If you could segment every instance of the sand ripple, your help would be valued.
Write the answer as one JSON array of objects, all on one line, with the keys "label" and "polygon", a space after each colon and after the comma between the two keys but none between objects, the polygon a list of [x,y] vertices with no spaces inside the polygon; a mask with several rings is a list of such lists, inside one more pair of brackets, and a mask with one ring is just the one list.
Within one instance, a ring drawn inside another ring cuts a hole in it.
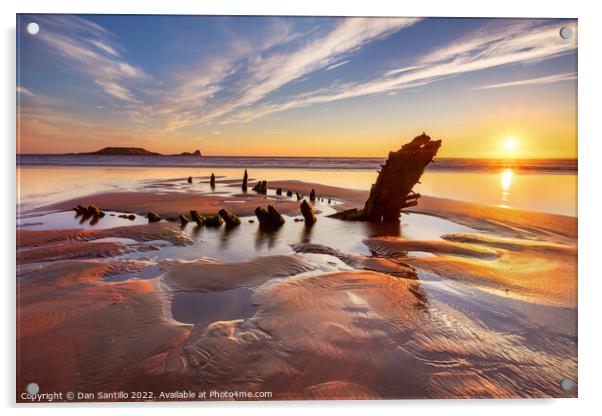
[{"label": "sand ripple", "polygon": [[[444,236],[446,241],[410,241],[398,238],[386,237],[370,239],[365,242],[372,250],[381,255],[404,255],[403,261],[419,269],[430,271],[444,278],[457,280],[480,288],[487,291],[531,302],[542,303],[566,307],[576,307],[577,295],[577,248],[571,245],[498,237],[480,234],[453,234]],[[406,255],[411,250],[427,251],[439,255],[432,257],[424,257],[418,258]]]},{"label": "sand ripple", "polygon": [[406,264],[382,257],[372,257],[357,255],[347,254],[327,246],[319,244],[307,243],[300,243],[293,245],[293,249],[297,252],[302,253],[309,253],[329,255],[337,258],[353,268],[368,270],[391,274],[396,276],[408,278],[416,278],[416,274],[413,268]]},{"label": "sand ripple", "polygon": [[141,242],[160,240],[164,240],[176,245],[186,245],[191,243],[190,238],[182,232],[176,224],[163,222],[140,225],[136,225],[94,230],[89,229],[87,230],[76,229],[70,230],[17,230],[17,248],[27,248],[43,246],[54,244],[91,241],[106,238],[125,238]]},{"label": "sand ripple", "polygon": [[201,260],[190,262],[181,262],[173,265],[170,271],[165,274],[164,278],[169,287],[175,291],[208,291],[225,290],[240,287],[252,287],[263,283],[269,279],[290,276],[313,270],[311,266],[301,258],[296,256],[281,256],[258,257],[249,261],[236,263],[222,263],[206,260]]},{"label": "sand ripple", "polygon": [[[372,272],[344,272],[279,280],[258,290],[253,300],[257,307],[256,315],[250,319],[214,323],[204,331],[195,332],[170,356],[166,369],[196,386],[230,385],[232,389],[273,391],[279,399],[314,398],[344,399],[367,397],[397,398],[410,397],[508,397],[566,395],[557,385],[561,377],[576,377],[575,345],[571,337],[549,334],[545,337],[553,342],[548,347],[528,340],[529,333],[508,334],[495,328],[509,317],[505,315],[478,321],[453,305],[459,300],[447,292],[448,302],[434,295],[429,286],[419,282]],[[484,312],[492,305],[475,306]]]}]

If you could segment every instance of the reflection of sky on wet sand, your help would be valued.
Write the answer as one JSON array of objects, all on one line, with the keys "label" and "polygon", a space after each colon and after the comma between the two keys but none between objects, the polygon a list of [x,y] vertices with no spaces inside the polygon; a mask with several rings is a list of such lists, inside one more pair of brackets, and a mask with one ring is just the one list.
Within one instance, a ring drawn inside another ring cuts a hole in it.
[{"label": "reflection of sky on wet sand", "polygon": [[250,302],[250,298],[253,292],[250,289],[243,287],[229,290],[213,292],[180,292],[173,295],[171,307],[171,312],[174,319],[180,322],[203,326],[219,320],[228,320],[246,318],[253,316],[255,309]]},{"label": "reflection of sky on wet sand", "polygon": [[574,216],[577,216],[577,174],[530,173],[520,172],[510,168],[494,172],[426,172],[416,190],[425,195],[461,200],[497,206],[502,205],[507,207]]},{"label": "reflection of sky on wet sand", "polygon": [[[576,216],[577,174],[523,173],[508,168],[500,172],[453,172],[427,171],[416,188],[417,192],[428,195],[493,205],[497,205]],[[149,182],[174,178],[205,177],[212,173],[234,179],[242,177],[242,169],[216,168],[212,169],[155,167],[151,168],[132,167],[128,168],[114,167],[103,168],[89,167],[19,167],[17,171],[19,184],[18,195],[23,210],[52,202],[103,191],[137,189],[143,181]],[[249,169],[249,178],[272,180],[301,180],[343,187],[368,190],[376,177],[376,172],[364,170],[261,169]],[[166,189],[179,192],[179,183]],[[194,184],[202,191],[202,184]]]},{"label": "reflection of sky on wet sand", "polygon": [[[295,221],[294,216],[285,215],[286,224],[279,229],[267,231],[260,228],[254,216],[242,217],[242,224],[236,228],[220,227],[200,227],[191,221],[181,229],[192,238],[193,244],[189,246],[173,246],[169,244],[161,244],[159,251],[130,253],[126,257],[152,259],[178,258],[190,260],[205,257],[228,261],[243,261],[258,256],[292,253],[291,245],[299,243],[309,243],[322,244],[339,250],[346,253],[372,254],[362,240],[376,236],[395,236],[419,240],[438,240],[443,234],[470,232],[474,230],[445,219],[426,215],[414,214],[402,215],[400,223],[347,222],[327,217],[336,212],[332,205],[340,202],[334,199],[330,205],[327,199],[321,201],[319,196],[313,204],[318,216],[318,224],[312,227],[306,227],[303,221]],[[27,230],[62,229],[99,229],[148,223],[147,218],[137,214],[133,220],[118,217],[121,213],[107,211],[105,216],[94,222],[75,215],[74,211],[29,214],[17,220],[19,228]],[[214,190],[205,180],[197,177],[191,185],[184,179],[160,182],[165,187],[175,187],[170,192],[216,193],[230,195],[234,198],[241,192],[237,186],[232,186],[230,181],[220,175]],[[268,196],[275,197],[275,189],[268,189]],[[144,185],[155,186],[155,181],[144,181]],[[296,195],[288,198],[296,201]],[[152,192],[159,191],[153,187]]]},{"label": "reflection of sky on wet sand", "polygon": [[121,213],[107,211],[103,218],[85,217],[78,215],[73,211],[67,211],[65,212],[55,212],[42,215],[28,215],[17,219],[17,228],[29,230],[58,229],[104,229],[121,226],[145,224],[149,222],[144,216],[136,215],[131,219],[118,217]]}]

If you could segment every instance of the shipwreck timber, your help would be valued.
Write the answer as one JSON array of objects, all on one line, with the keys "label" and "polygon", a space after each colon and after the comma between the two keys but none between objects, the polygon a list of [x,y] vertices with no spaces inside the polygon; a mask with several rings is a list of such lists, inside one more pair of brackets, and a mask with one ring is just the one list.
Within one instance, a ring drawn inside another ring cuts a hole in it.
[{"label": "shipwreck timber", "polygon": [[434,140],[424,133],[394,152],[390,152],[387,160],[380,171],[376,181],[371,188],[369,196],[362,210],[354,209],[348,210],[332,215],[332,217],[347,220],[369,221],[373,222],[390,221],[398,221],[402,209],[417,205],[420,194],[414,193],[413,188],[419,181],[426,167],[433,159],[441,145],[441,140]]}]

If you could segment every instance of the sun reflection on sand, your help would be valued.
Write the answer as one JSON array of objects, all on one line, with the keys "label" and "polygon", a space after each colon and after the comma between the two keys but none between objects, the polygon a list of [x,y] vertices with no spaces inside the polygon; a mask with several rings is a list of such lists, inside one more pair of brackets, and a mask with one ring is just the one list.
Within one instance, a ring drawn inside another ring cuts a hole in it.
[{"label": "sun reflection on sand", "polygon": [[509,192],[512,182],[513,172],[511,168],[506,168],[501,173],[501,187],[502,185],[501,202],[500,207],[508,207],[507,203],[508,201]]}]

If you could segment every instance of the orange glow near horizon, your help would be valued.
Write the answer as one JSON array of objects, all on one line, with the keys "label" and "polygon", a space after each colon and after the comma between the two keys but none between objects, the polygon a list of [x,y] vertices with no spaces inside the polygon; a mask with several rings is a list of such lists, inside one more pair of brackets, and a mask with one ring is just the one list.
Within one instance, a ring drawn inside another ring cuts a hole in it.
[{"label": "orange glow near horizon", "polygon": [[[69,153],[92,152],[108,146],[131,147],[141,147],[151,151],[166,154],[174,154],[199,149],[205,156],[286,156],[329,157],[385,157],[389,151],[395,150],[422,132],[412,131],[374,136],[358,133],[334,137],[317,132],[309,137],[299,134],[260,135],[242,138],[227,134],[199,139],[190,137],[178,137],[177,141],[168,136],[150,137],[143,139],[113,132],[109,134],[71,131],[64,131],[59,134],[55,131],[41,132],[28,129],[19,130],[20,136],[17,146],[17,153]],[[561,133],[552,134],[545,131],[540,134],[548,140],[534,138],[534,134],[519,140],[516,136],[505,136],[500,140],[499,135],[485,132],[484,138],[473,132],[466,134],[458,133],[445,135],[427,131],[432,138],[444,140],[437,157],[510,159],[577,158],[576,136],[563,137]],[[85,133],[86,140],[80,140]]]},{"label": "orange glow near horizon", "polygon": [[[429,106],[428,100],[420,107],[402,108],[413,96],[396,96],[397,103],[380,98],[374,102],[346,101],[334,106],[280,114],[273,118],[268,117],[247,123],[200,125],[188,128],[170,130],[159,121],[138,125],[125,117],[115,121],[97,118],[97,111],[79,116],[36,103],[40,108],[23,107],[18,115],[17,132],[18,136],[17,151],[21,153],[67,153],[92,152],[108,146],[137,147],[164,154],[174,154],[199,149],[203,155],[212,156],[384,157],[423,132],[443,143],[436,157],[467,158],[523,159],[577,158],[577,116],[575,100],[565,98],[571,95],[576,85],[567,83],[537,94],[524,94],[519,101],[514,95],[486,97],[481,94],[457,95],[441,92],[436,106]],[[464,105],[455,105],[461,100]]]},{"label": "orange glow near horizon", "polygon": [[355,114],[341,113],[331,119],[320,114],[303,117],[284,117],[280,120],[209,128],[201,127],[184,131],[165,131],[158,127],[138,130],[128,122],[107,125],[86,123],[80,120],[74,120],[63,114],[23,114],[19,117],[17,127],[18,140],[17,153],[67,153],[92,152],[108,146],[141,147],[154,152],[173,154],[199,149],[203,155],[212,156],[384,157],[424,131],[433,138],[444,141],[437,157],[512,159],[577,158],[576,112],[574,107],[567,105],[568,108],[546,111],[540,109],[532,113],[521,105],[511,109],[489,112],[471,108],[469,112],[424,119],[411,120],[410,124],[401,119],[379,116],[373,113]]}]

